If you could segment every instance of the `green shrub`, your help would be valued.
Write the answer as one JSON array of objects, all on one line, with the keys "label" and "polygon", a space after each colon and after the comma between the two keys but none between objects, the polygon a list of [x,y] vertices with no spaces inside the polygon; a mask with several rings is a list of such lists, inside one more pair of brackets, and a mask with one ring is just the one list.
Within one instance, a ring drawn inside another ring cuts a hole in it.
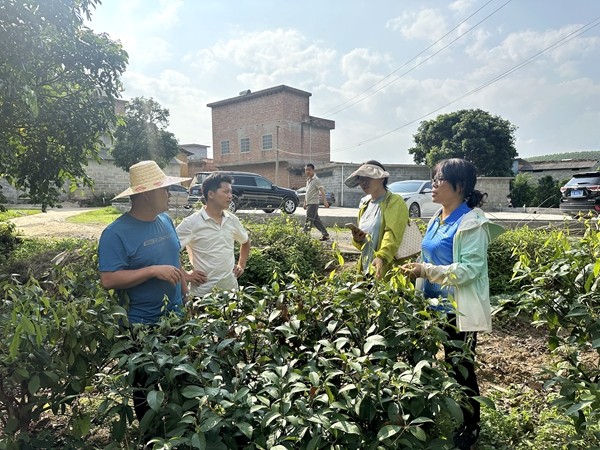
[{"label": "green shrub", "polygon": [[324,274],[326,264],[334,258],[332,251],[311,237],[309,233],[305,233],[297,221],[283,214],[264,223],[247,222],[243,223],[249,231],[252,248],[245,272],[240,279],[240,285],[249,285],[262,286],[270,283],[275,273],[285,274],[292,271],[302,278],[309,278],[313,273]]},{"label": "green shrub", "polygon": [[18,241],[16,227],[12,222],[0,222],[0,256],[5,258],[17,247]]},{"label": "green shrub", "polygon": [[528,283],[518,306],[532,313],[535,323],[547,327],[549,332],[549,347],[558,359],[556,366],[552,368],[546,386],[559,388],[559,395],[553,405],[559,407],[573,422],[578,432],[582,432],[597,424],[600,418],[600,307],[600,229],[597,221],[586,220],[584,237],[575,239],[570,237],[568,231],[562,233],[556,232],[551,236],[553,253],[542,260],[534,261],[523,253],[517,268],[519,281]]},{"label": "green shrub", "polygon": [[391,284],[370,284],[332,274],[328,279],[314,277],[304,281],[297,277],[274,279],[269,287],[244,289],[240,292],[207,296],[193,305],[198,314],[188,320],[166,319],[155,328],[138,327],[115,348],[113,355],[118,362],[111,375],[117,380],[107,384],[114,387],[99,410],[113,426],[114,439],[121,440],[132,416],[130,405],[122,399],[130,396],[125,376],[136,370],[145,372],[150,380],[147,386],[147,399],[151,409],[140,423],[141,434],[153,433],[156,447],[174,446],[204,448],[285,449],[342,448],[347,449],[452,448],[448,437],[456,424],[462,420],[459,405],[464,399],[446,364],[436,359],[439,344],[446,338],[440,328],[444,319],[431,314],[424,300],[413,297],[413,292],[402,277],[394,278]]},{"label": "green shrub", "polygon": [[508,229],[490,244],[488,251],[488,265],[490,284],[490,291],[492,295],[517,293],[521,291],[525,283],[525,279],[513,280],[513,269],[523,255],[533,264],[544,264],[554,252],[555,235],[561,231],[555,230],[534,229],[524,226],[513,229]]},{"label": "green shrub", "polygon": [[118,322],[125,312],[98,286],[94,246],[87,246],[80,251],[62,254],[53,269],[49,270],[41,281],[31,278],[21,282],[19,275],[1,275],[0,280],[0,321],[3,325],[0,332],[0,416],[2,423],[2,448],[51,448],[55,437],[47,430],[34,437],[28,433],[33,422],[38,421],[48,410],[57,415],[69,412],[69,434],[72,447],[76,449],[90,431],[91,415],[79,411],[78,398],[94,385],[96,375],[107,368],[109,353]]}]

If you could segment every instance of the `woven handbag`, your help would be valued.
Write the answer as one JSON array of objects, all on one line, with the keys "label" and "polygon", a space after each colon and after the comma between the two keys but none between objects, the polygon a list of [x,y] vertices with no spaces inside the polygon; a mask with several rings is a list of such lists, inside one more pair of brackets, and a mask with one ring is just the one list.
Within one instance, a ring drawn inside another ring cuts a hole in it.
[{"label": "woven handbag", "polygon": [[415,224],[410,218],[405,230],[402,241],[395,255],[395,259],[405,259],[415,255],[421,251],[422,237],[421,233],[416,223]]}]

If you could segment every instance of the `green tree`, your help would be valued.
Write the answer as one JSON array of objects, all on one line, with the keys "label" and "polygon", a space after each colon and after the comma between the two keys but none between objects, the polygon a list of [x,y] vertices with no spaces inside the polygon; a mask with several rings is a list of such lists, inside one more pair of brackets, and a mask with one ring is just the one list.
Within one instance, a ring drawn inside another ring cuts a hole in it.
[{"label": "green tree", "polygon": [[482,110],[463,110],[441,115],[430,121],[422,121],[414,138],[416,145],[408,150],[417,164],[424,163],[431,167],[441,160],[454,157],[467,159],[476,165],[480,176],[512,176],[512,162],[517,154],[514,143],[514,134],[516,127],[506,120]]},{"label": "green tree", "polygon": [[115,133],[116,142],[112,152],[117,166],[127,171],[131,165],[144,160],[155,160],[160,167],[164,167],[178,152],[178,142],[173,133],[166,131],[169,121],[169,111],[161,106],[158,102],[151,98],[138,97],[131,100],[125,107],[125,113]]},{"label": "green tree", "polygon": [[532,206],[538,206],[547,208],[554,207],[554,208],[559,207],[561,195],[560,188],[562,184],[559,180],[555,180],[552,176],[548,175],[537,180],[537,185],[535,188],[535,197]]},{"label": "green tree", "polygon": [[90,18],[92,8],[99,4],[99,0],[20,0],[1,0],[0,5],[0,133],[0,176],[16,187],[27,191],[33,202],[42,204],[42,208],[56,203],[67,181],[73,189],[77,184],[92,185],[84,170],[89,157],[96,158],[102,145],[101,138],[109,133],[116,120],[114,104],[122,88],[120,78],[127,64],[127,55],[120,44],[111,40],[106,34],[96,34],[82,24],[85,17]]},{"label": "green tree", "polygon": [[519,173],[512,182],[511,180],[510,195],[513,207],[520,207],[526,205],[532,206],[535,194],[535,190],[531,183],[531,175]]}]

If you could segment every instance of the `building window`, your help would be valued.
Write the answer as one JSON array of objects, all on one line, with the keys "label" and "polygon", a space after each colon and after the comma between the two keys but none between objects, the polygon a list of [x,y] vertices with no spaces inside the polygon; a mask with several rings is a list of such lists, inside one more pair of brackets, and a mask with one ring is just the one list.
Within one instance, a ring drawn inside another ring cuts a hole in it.
[{"label": "building window", "polygon": [[267,134],[269,135],[263,135],[262,138],[262,149],[265,150],[269,150],[273,149],[273,143],[272,134]]},{"label": "building window", "polygon": [[240,141],[240,152],[243,153],[250,152],[250,139],[248,138],[241,138]]},{"label": "building window", "polygon": [[222,155],[229,154],[230,152],[230,145],[229,141],[221,141],[221,153]]}]

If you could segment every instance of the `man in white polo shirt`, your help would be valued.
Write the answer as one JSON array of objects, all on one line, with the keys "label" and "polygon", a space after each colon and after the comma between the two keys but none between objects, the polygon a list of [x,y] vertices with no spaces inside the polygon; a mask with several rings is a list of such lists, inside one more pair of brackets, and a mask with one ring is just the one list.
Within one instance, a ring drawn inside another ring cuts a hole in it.
[{"label": "man in white polo shirt", "polygon": [[[215,289],[222,290],[234,290],[238,288],[237,279],[243,274],[250,251],[250,242],[248,234],[237,217],[227,210],[232,198],[232,177],[214,171],[202,184],[202,189],[206,204],[197,212],[190,216],[186,217],[176,229],[182,247],[186,248],[193,267],[192,271],[188,273],[186,279],[190,284],[190,294],[197,297],[201,297]],[[235,263],[234,250],[234,245],[236,241],[241,244],[238,261]]]}]

